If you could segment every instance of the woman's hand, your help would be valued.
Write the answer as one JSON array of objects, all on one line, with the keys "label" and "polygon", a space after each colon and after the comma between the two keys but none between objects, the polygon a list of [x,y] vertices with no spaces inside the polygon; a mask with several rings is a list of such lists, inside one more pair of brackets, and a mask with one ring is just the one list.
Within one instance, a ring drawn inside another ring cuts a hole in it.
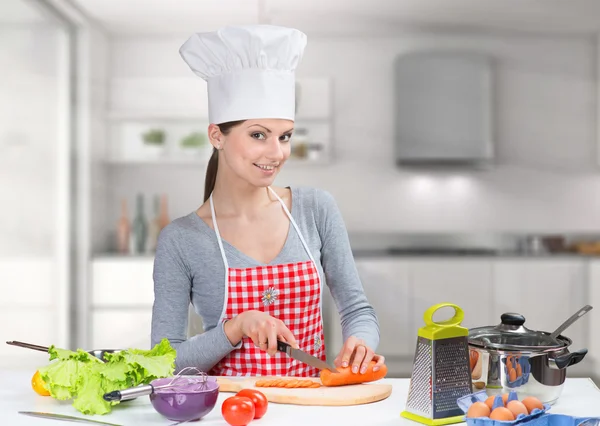
[{"label": "woman's hand", "polygon": [[[293,348],[298,348],[296,340],[292,333],[282,321],[258,310],[250,310],[242,313],[231,320],[225,323],[226,333],[232,342],[239,342],[243,336],[249,337],[257,347],[265,351],[272,356],[277,353],[277,339],[289,343]],[[231,323],[230,328],[232,335],[228,334],[227,325]],[[232,338],[236,336],[240,336],[238,339]]]},{"label": "woman's hand", "polygon": [[376,365],[373,367],[373,371],[379,370],[386,360],[383,356],[375,354],[372,349],[371,349],[365,345],[364,341],[353,336],[350,336],[347,340],[334,361],[334,367],[348,367],[350,364],[354,373],[360,372],[362,374],[366,372],[367,368],[372,360],[376,361]]}]

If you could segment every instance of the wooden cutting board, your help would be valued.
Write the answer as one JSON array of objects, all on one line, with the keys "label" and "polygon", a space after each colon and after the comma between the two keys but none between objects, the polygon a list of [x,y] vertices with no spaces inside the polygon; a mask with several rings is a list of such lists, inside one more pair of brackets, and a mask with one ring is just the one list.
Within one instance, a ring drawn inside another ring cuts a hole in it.
[{"label": "wooden cutting board", "polygon": [[[217,376],[217,381],[220,387],[220,392],[231,392],[235,393],[246,388],[256,389],[263,393],[270,402],[297,405],[332,406],[344,406],[365,404],[382,400],[388,397],[392,391],[392,386],[388,384],[368,383],[353,385],[330,387],[322,386],[318,388],[285,388],[255,387],[254,383],[259,379],[280,378],[282,377],[245,377],[241,378]],[[319,378],[302,378],[311,380],[320,383]]]}]

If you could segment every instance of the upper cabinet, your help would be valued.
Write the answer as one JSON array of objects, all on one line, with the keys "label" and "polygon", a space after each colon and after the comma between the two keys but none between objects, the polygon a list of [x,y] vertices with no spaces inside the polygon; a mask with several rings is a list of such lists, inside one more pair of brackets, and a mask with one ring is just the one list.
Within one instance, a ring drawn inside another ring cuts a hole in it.
[{"label": "upper cabinet", "polygon": [[447,164],[488,163],[494,156],[492,130],[492,98],[493,86],[492,60],[486,55],[475,52],[454,52],[450,51],[434,52],[420,51],[404,54],[398,57],[395,64],[395,90],[396,160],[398,164]]}]

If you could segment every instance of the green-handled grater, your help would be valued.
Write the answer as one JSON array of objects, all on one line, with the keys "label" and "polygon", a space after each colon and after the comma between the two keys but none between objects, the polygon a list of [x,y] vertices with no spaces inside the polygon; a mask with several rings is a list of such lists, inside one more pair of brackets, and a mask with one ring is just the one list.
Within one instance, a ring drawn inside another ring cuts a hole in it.
[{"label": "green-handled grater", "polygon": [[[424,314],[425,326],[419,329],[414,361],[406,407],[401,416],[417,422],[429,425],[445,425],[464,421],[464,413],[458,405],[457,399],[472,393],[472,383],[470,367],[468,343],[468,329],[460,326],[464,316],[463,310],[456,305],[449,303],[442,303],[430,307]],[[439,308],[452,307],[455,311],[455,315],[449,320],[434,322],[433,315]]]}]

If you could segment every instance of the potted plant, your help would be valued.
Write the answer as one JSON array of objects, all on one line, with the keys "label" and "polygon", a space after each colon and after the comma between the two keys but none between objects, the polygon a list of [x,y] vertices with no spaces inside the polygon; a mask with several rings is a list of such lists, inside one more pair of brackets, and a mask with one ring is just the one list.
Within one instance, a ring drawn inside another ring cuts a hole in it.
[{"label": "potted plant", "polygon": [[202,156],[206,155],[211,151],[211,147],[208,141],[207,135],[202,132],[195,131],[181,139],[179,146],[182,153],[186,156],[194,155],[197,156]]},{"label": "potted plant", "polygon": [[163,154],[165,149],[165,131],[161,129],[150,129],[143,133],[142,136],[144,151],[151,156],[155,157],[159,156]]}]

